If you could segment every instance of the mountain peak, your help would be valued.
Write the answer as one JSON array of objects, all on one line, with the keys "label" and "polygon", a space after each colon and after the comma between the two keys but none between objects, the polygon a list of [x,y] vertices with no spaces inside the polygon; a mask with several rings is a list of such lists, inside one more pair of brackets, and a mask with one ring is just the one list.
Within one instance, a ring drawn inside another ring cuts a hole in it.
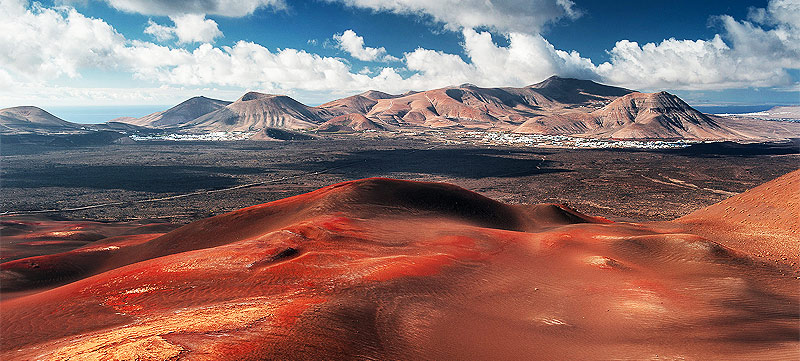
[{"label": "mountain peak", "polygon": [[358,95],[365,97],[366,98],[367,98],[375,100],[384,99],[396,98],[398,96],[391,94],[390,94],[376,90],[368,90]]},{"label": "mountain peak", "polygon": [[241,97],[237,100],[238,102],[249,101],[259,99],[263,99],[276,97],[277,95],[263,93],[251,91],[246,93]]}]

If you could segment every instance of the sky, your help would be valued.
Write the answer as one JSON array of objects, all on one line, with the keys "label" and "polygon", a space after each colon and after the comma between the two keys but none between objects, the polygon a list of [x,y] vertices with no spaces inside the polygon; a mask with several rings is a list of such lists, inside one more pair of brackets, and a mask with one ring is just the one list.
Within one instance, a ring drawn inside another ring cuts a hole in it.
[{"label": "sky", "polygon": [[531,85],[554,75],[587,79],[641,91],[672,91],[694,106],[748,106],[768,104],[800,104],[800,0],[742,1],[684,1],[478,0],[181,0],[62,0],[46,1],[0,0],[0,107],[32,105],[48,108],[91,107],[148,110],[158,105],[173,105],[197,95],[233,101],[248,90],[285,94],[311,106],[371,89],[394,93],[468,83],[486,87]]}]

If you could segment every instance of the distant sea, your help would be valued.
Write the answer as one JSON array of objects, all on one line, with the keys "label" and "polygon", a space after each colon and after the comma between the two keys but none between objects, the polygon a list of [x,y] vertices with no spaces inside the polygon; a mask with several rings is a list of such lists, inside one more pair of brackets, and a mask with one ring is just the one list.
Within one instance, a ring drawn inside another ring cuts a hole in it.
[{"label": "distant sea", "polygon": [[159,111],[166,110],[173,105],[138,105],[136,106],[62,106],[42,107],[47,111],[56,116],[67,121],[84,124],[93,124],[102,123],[120,117],[139,117]]},{"label": "distant sea", "polygon": [[758,112],[765,111],[779,105],[775,104],[772,105],[736,105],[718,106],[714,106],[692,105],[692,107],[701,112],[708,114],[737,114]]}]

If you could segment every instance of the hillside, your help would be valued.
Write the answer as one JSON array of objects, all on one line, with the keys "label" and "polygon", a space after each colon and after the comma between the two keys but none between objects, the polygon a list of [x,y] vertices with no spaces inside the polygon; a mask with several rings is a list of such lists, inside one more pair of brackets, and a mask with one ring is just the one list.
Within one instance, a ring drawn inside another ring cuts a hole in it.
[{"label": "hillside", "polygon": [[[453,185],[374,178],[336,184],[312,192],[200,220],[164,234],[165,230],[143,229],[136,235],[104,238],[67,252],[18,259],[0,264],[4,292],[17,292],[17,297],[2,300],[0,355],[3,359],[170,359],[181,358],[255,360],[292,358],[310,360],[372,359],[510,360],[562,359],[566,360],[649,359],[673,354],[686,359],[795,359],[798,311],[797,279],[773,264],[759,263],[750,253],[731,250],[697,234],[661,231],[658,224],[615,222],[585,215],[560,204],[507,205]],[[53,288],[67,278],[74,282]]]},{"label": "hillside", "polygon": [[6,134],[45,133],[70,132],[79,131],[85,126],[80,124],[70,122],[63,120],[40,108],[32,106],[20,106],[10,108],[0,109],[0,133]]},{"label": "hillside", "polygon": [[230,102],[199,96],[189,99],[171,108],[164,111],[153,113],[137,119],[125,119],[119,121],[135,125],[153,128],[166,128],[180,126],[198,118],[204,115],[229,105]]},{"label": "hillside", "polygon": [[380,99],[376,105],[367,113],[367,117],[380,120],[391,124],[433,127],[444,127],[455,126],[469,128],[508,130],[514,129],[532,117],[551,115],[569,109],[591,111],[611,102],[615,97],[631,92],[626,89],[602,85],[589,81],[551,77],[543,82],[522,88],[482,88],[470,84],[431,90],[394,98]]},{"label": "hillside", "polygon": [[324,132],[349,132],[369,130],[381,130],[385,129],[383,126],[373,121],[361,114],[353,113],[352,114],[342,115],[329,120],[322,124],[317,129],[317,131]]},{"label": "hillside", "polygon": [[302,104],[287,96],[248,92],[231,104],[202,116],[184,125],[183,129],[210,131],[255,131],[267,128],[300,129],[307,129],[312,128],[325,121],[315,113],[315,109]]},{"label": "hillside", "polygon": [[376,103],[377,105],[377,100],[360,95],[352,96],[332,101],[316,107],[317,113],[322,117],[328,119],[335,117],[353,113],[358,114],[367,114]]},{"label": "hillside", "polygon": [[590,112],[569,111],[555,115],[531,118],[514,131],[520,133],[562,134],[598,138],[633,139],[678,139],[701,140],[742,139],[754,138],[755,136],[732,129],[717,118],[710,117],[694,109],[676,96],[666,92],[650,93],[633,92],[620,97],[600,109]]},{"label": "hillside", "polygon": [[725,246],[772,260],[783,260],[788,259],[800,266],[800,169],[713,205],[691,213],[674,221],[688,227],[690,231],[715,240]]}]

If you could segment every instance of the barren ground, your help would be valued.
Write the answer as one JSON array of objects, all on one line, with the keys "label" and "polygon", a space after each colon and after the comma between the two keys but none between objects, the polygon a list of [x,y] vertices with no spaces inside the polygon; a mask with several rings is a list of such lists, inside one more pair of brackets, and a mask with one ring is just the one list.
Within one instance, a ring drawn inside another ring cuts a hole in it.
[{"label": "barren ground", "polygon": [[[342,138],[279,142],[142,142],[138,144],[72,148],[14,145],[2,148],[2,196],[0,212],[19,212],[69,208],[114,203],[120,204],[75,211],[50,212],[40,215],[71,219],[114,221],[149,219],[184,223],[248,206],[303,193],[337,182],[376,176],[452,183],[505,203],[528,204],[551,202],[564,203],[584,213],[619,220],[670,220],[719,201],[800,167],[800,156],[795,145],[775,147],[759,145],[743,146],[703,145],[701,149],[674,151],[600,150],[554,149],[446,144],[422,138],[360,139]],[[203,191],[230,188],[259,182],[263,184],[208,194]],[[164,198],[193,192],[201,193],[179,198],[136,203],[141,200]]]}]

